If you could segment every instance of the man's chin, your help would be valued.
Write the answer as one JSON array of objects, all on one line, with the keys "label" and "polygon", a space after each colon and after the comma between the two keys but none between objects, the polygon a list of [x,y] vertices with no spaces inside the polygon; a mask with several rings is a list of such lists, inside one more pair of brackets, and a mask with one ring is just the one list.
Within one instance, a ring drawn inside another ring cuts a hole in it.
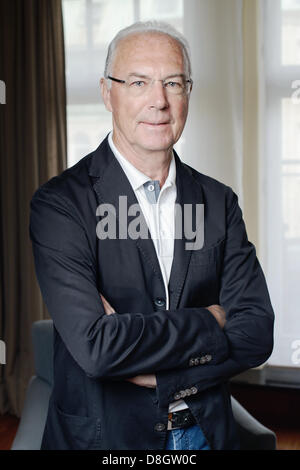
[{"label": "man's chin", "polygon": [[175,143],[174,139],[172,138],[158,139],[160,138],[153,138],[149,139],[141,139],[140,143],[140,147],[147,151],[152,152],[150,151],[157,152],[161,152],[166,151],[173,147]]},{"label": "man's chin", "polygon": [[173,144],[171,144],[167,146],[157,145],[156,146],[154,145],[143,146],[144,151],[151,153],[157,153],[166,152],[170,150],[173,146]]}]

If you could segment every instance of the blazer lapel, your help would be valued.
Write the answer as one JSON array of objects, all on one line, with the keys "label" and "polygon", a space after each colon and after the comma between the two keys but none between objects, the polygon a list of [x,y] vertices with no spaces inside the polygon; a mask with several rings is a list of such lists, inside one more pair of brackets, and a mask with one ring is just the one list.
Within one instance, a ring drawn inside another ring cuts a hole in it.
[{"label": "blazer lapel", "polygon": [[[116,211],[116,220],[117,224],[122,224],[118,213],[119,203],[119,196],[127,196],[127,209],[135,203],[139,208],[138,201],[128,179],[118,161],[113,154],[108,143],[107,137],[94,153],[93,159],[88,172],[94,181],[93,188],[96,193],[99,204],[103,203],[112,205]],[[159,279],[163,282],[163,279],[155,249],[149,230],[146,239],[140,238],[131,241],[137,245],[137,246],[145,260],[146,264],[149,265]],[[145,227],[148,227],[140,207],[140,210],[140,217]],[[128,226],[133,217],[127,216],[128,221],[127,226],[122,227],[128,234]]]},{"label": "blazer lapel", "polygon": [[[193,250],[187,248],[187,244],[190,245],[196,237],[189,238],[185,232],[184,227],[184,218],[180,216],[179,223],[181,229],[182,237],[174,240],[174,254],[169,283],[170,301],[170,309],[176,309],[177,307],[184,284]],[[201,187],[193,178],[191,169],[182,163],[175,152],[176,168],[176,181],[177,195],[176,202],[181,208],[181,213],[183,216],[185,205],[189,204],[195,209],[195,204],[203,204],[203,195]]]}]

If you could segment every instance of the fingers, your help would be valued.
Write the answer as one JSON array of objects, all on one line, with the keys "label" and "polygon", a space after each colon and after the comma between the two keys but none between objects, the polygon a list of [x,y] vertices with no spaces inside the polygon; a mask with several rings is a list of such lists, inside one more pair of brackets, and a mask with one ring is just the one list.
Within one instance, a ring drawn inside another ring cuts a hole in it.
[{"label": "fingers", "polygon": [[133,383],[136,385],[151,388],[155,388],[157,385],[156,377],[155,374],[143,374],[125,379],[125,380]]},{"label": "fingers", "polygon": [[216,304],[206,307],[215,318],[221,328],[224,328],[224,326],[226,322],[226,313],[222,306],[217,304]]},{"label": "fingers", "polygon": [[106,314],[109,315],[113,313],[116,313],[112,306],[109,303],[101,293],[100,294],[100,295],[104,308]]}]

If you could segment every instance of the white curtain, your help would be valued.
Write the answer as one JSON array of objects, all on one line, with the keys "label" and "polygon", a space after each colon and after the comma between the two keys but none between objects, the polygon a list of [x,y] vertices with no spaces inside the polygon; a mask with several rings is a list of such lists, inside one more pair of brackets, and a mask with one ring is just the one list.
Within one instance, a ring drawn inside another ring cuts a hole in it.
[{"label": "white curtain", "polygon": [[209,175],[232,187],[237,193],[242,205],[243,197],[243,187],[242,183],[243,169],[243,26],[243,0],[189,0],[184,2],[184,33],[190,44],[191,49],[194,86],[191,96],[190,111],[181,148],[183,160],[201,172]]}]

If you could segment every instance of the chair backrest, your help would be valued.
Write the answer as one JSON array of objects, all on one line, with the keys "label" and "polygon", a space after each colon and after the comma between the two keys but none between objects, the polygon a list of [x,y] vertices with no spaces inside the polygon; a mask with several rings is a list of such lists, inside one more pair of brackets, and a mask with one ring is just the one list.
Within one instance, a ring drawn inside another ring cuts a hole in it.
[{"label": "chair backrest", "polygon": [[53,384],[53,320],[41,320],[33,323],[32,328],[32,335],[35,365],[36,375],[44,380],[52,386]]}]

